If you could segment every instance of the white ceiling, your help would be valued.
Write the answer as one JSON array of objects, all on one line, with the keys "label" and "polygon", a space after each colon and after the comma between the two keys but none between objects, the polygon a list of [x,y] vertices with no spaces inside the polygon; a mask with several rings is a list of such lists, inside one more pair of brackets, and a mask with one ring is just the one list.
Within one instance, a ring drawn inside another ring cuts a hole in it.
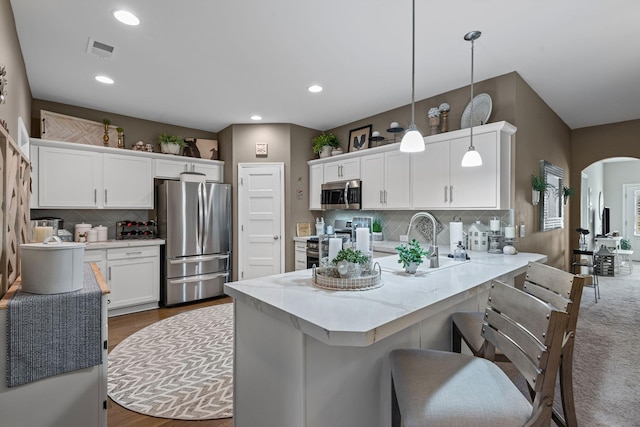
[{"label": "white ceiling", "polygon": [[[411,103],[411,0],[180,0],[11,0],[33,98],[80,106],[155,121],[216,132],[231,124],[250,123],[251,114],[262,114],[264,123],[289,123],[324,130]],[[583,0],[416,0],[416,101],[470,84],[470,43],[462,39],[469,30],[482,30],[482,36],[475,44],[475,82],[516,71],[572,129],[640,118],[640,50],[637,37],[640,3],[636,0],[587,1]],[[86,52],[89,37],[116,47],[113,59],[101,59]],[[118,23],[110,14],[117,8],[130,9],[142,22],[135,28]],[[106,74],[116,81],[111,87],[93,80],[95,74]],[[326,87],[321,94],[308,93],[306,88],[316,82]]]}]

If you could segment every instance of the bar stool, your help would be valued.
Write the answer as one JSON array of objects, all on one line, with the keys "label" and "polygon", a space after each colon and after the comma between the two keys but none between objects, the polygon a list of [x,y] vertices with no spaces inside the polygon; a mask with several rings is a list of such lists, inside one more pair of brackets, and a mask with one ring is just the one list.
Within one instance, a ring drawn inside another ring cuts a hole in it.
[{"label": "bar stool", "polygon": [[[600,296],[598,274],[595,264],[594,252],[589,250],[573,249],[573,254],[571,268],[571,274],[581,274],[581,267],[587,268],[590,274],[584,275],[587,279],[584,285],[593,285],[595,297],[596,304]],[[585,263],[582,256],[586,257],[586,263]]]}]

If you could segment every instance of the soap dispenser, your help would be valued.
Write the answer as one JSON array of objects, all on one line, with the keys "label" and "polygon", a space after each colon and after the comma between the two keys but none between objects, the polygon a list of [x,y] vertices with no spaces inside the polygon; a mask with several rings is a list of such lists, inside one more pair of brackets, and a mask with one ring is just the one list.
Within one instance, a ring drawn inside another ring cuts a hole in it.
[{"label": "soap dispenser", "polygon": [[466,259],[466,252],[463,245],[461,241],[459,241],[457,247],[454,252],[454,261],[465,261]]}]

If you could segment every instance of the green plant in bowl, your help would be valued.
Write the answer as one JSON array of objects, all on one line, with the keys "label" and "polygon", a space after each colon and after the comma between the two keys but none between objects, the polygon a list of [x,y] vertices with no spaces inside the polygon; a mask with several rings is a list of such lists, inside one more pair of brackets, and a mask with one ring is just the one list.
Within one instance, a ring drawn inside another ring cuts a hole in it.
[{"label": "green plant in bowl", "polygon": [[398,253],[399,257],[398,263],[401,263],[406,270],[411,264],[415,264],[416,267],[422,263],[424,257],[429,255],[429,251],[422,248],[420,244],[416,239],[413,239],[405,245],[401,245],[395,248]]},{"label": "green plant in bowl", "polygon": [[322,150],[324,146],[329,146],[333,148],[339,147],[339,141],[337,137],[331,133],[324,133],[324,132],[319,135],[313,138],[312,141],[313,146],[312,147],[314,153],[319,154]]},{"label": "green plant in bowl", "polygon": [[383,232],[382,231],[382,223],[380,219],[375,219],[372,224],[372,232],[379,233]]},{"label": "green plant in bowl", "polygon": [[369,257],[363,254],[360,250],[355,250],[350,248],[346,248],[339,251],[336,256],[332,261],[332,263],[337,265],[341,261],[345,261],[350,262],[356,264],[365,264],[369,261]]}]

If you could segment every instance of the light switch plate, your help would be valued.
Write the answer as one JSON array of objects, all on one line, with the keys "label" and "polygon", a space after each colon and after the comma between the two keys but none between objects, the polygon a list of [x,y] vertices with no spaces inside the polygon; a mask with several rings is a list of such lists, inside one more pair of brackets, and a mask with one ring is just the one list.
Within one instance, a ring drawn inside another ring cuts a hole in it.
[{"label": "light switch plate", "polygon": [[408,235],[401,235],[399,236],[400,242],[408,242]]}]

